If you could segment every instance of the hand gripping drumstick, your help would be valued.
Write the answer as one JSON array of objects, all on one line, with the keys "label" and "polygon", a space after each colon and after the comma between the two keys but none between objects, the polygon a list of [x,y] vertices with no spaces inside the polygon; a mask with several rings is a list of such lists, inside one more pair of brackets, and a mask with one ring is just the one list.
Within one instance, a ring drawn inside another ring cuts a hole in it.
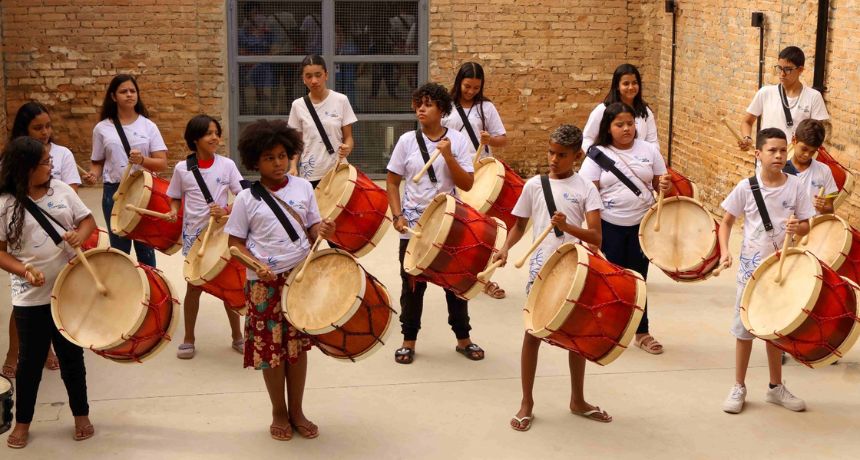
[{"label": "hand gripping drumstick", "polygon": [[[802,239],[800,244],[804,246],[808,244],[809,240],[809,236],[811,232],[811,228],[810,227],[810,232],[807,233]],[[819,190],[818,197],[821,198],[825,197],[825,189],[822,185]],[[810,225],[811,227],[811,223],[810,221]]]},{"label": "hand gripping drumstick", "polygon": [[480,281],[484,281],[484,282],[488,281],[489,277],[488,275],[498,268],[502,264],[502,260],[497,260],[490,265],[482,272],[478,273],[477,277]]},{"label": "hand gripping drumstick", "polygon": [[169,214],[152,211],[147,209],[134,206],[130,204],[126,204],[124,209],[131,211],[136,212],[140,214],[158,218],[165,220],[170,220],[170,216]]},{"label": "hand gripping drumstick", "polygon": [[413,229],[407,225],[407,226],[404,227],[406,231],[407,232],[418,238],[420,238],[422,234],[422,231]]},{"label": "hand gripping drumstick", "polygon": [[203,257],[211,232],[216,220],[214,216],[210,216],[209,219],[207,228],[203,236],[202,240],[201,245],[198,251],[198,257]]},{"label": "hand gripping drumstick", "polygon": [[76,163],[75,164],[78,170],[81,174],[87,174],[90,172],[86,170],[83,167]]},{"label": "hand gripping drumstick", "polygon": [[425,164],[423,168],[413,177],[413,182],[418,183],[420,179],[426,172],[430,168],[432,164],[438,157],[441,153],[440,149],[435,149],[431,155],[429,159]]},{"label": "hand gripping drumstick", "polygon": [[295,281],[300,282],[302,279],[306,268],[308,263],[312,257],[317,247],[322,239],[320,236],[318,236],[312,246],[308,255],[304,261],[301,268],[296,276]]},{"label": "hand gripping drumstick", "polygon": [[653,229],[654,232],[660,232],[660,224],[663,206],[664,193],[661,189],[658,196],[656,215],[655,219],[655,223]]},{"label": "hand gripping drumstick", "polygon": [[26,263],[25,266],[25,271],[30,272],[33,276],[34,278],[38,279],[42,279],[44,278],[44,274],[39,271],[34,265],[30,263]]},{"label": "hand gripping drumstick", "polygon": [[[781,284],[783,280],[782,274],[785,257],[785,253],[791,240],[791,236],[786,232],[782,248],[780,254],[777,276],[774,282],[778,284]],[[793,220],[795,216],[792,214],[788,220]]]},{"label": "hand gripping drumstick", "polygon": [[477,164],[481,157],[481,154],[485,146],[482,142],[476,150],[475,156],[474,156],[473,160],[473,164]]},{"label": "hand gripping drumstick", "polygon": [[722,123],[726,126],[726,127],[734,136],[738,141],[741,141],[742,139],[741,135],[730,125],[725,117],[721,118]]},{"label": "hand gripping drumstick", "polygon": [[129,160],[129,162],[123,173],[123,175],[118,188],[117,192],[113,195],[113,199],[114,201],[118,200],[118,199],[120,195],[119,189],[123,188],[122,187],[122,184],[125,183],[129,175],[132,168],[132,164]]},{"label": "hand gripping drumstick", "polygon": [[242,263],[247,267],[255,271],[263,270],[268,268],[254,258],[249,256],[234,246],[231,246],[229,250],[230,254],[238,259]]},{"label": "hand gripping drumstick", "polygon": [[537,248],[543,241],[553,229],[553,225],[549,225],[542,233],[534,242],[528,251],[520,260],[516,262],[515,267],[520,269],[525,263],[529,257]]},{"label": "hand gripping drumstick", "polygon": [[80,247],[75,248],[76,255],[95,282],[96,289],[101,295],[106,296],[107,294],[107,289],[101,281],[98,276],[98,275],[87,259]]}]

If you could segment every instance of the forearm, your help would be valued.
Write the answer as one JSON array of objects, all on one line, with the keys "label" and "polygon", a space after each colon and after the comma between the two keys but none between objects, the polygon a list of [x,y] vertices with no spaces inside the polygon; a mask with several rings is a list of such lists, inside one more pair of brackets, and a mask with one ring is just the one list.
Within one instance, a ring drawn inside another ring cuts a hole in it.
[{"label": "forearm", "polygon": [[96,222],[92,214],[90,214],[81,221],[78,226],[77,231],[80,236],[82,240],[86,240],[95,230],[97,226]]},{"label": "forearm", "polygon": [[9,273],[21,277],[25,277],[25,265],[20,261],[9,253],[5,251],[0,251],[0,268]]},{"label": "forearm", "polygon": [[453,156],[444,158],[448,167],[455,185],[457,187],[465,191],[469,191],[472,187],[474,181],[473,174],[465,171],[456,160]]},{"label": "forearm", "polygon": [[144,157],[141,164],[142,167],[148,170],[156,172],[161,172],[167,169],[167,158],[149,157]]},{"label": "forearm", "polygon": [[584,228],[575,225],[565,224],[561,230],[577,238],[583,242],[597,246],[601,246],[602,240],[602,233],[599,229]]},{"label": "forearm", "polygon": [[504,148],[508,143],[506,135],[501,135],[497,136],[492,136],[488,144],[492,147],[500,148]]},{"label": "forearm", "polygon": [[170,207],[171,211],[177,214],[179,213],[180,208],[182,204],[182,201],[178,199],[171,199],[170,203]]}]

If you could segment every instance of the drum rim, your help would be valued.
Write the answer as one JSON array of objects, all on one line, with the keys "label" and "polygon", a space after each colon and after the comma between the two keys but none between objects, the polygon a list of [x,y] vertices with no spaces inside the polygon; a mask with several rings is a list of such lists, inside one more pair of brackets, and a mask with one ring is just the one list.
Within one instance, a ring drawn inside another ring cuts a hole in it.
[{"label": "drum rim", "polygon": [[[299,327],[294,321],[289,314],[289,304],[287,300],[291,286],[300,270],[293,269],[287,277],[282,289],[281,298],[281,307],[282,313],[285,319],[298,330],[306,334],[313,335],[321,335],[333,331],[342,326],[352,318],[361,304],[367,289],[367,282],[369,274],[359,262],[355,256],[344,250],[333,248],[329,248],[313,252],[310,257],[309,263],[316,259],[336,253],[351,258],[359,269],[358,274],[360,288],[348,310],[335,321],[328,325],[318,329],[310,329]],[[300,262],[299,267],[304,263]]]},{"label": "drum rim", "polygon": [[322,349],[318,347],[322,353],[329,357],[333,358],[340,362],[347,363],[358,362],[372,355],[380,348],[384,346],[391,332],[391,324],[396,313],[391,307],[391,297],[386,287],[379,281],[372,277],[372,274],[371,277],[381,289],[386,297],[387,304],[389,308],[389,319],[386,323],[385,330],[379,335],[379,340],[375,341],[373,345],[361,353],[357,355],[349,357],[334,356],[324,352]]},{"label": "drum rim", "polygon": [[341,163],[336,166],[335,174],[331,176],[327,174],[323,178],[314,191],[318,203],[320,201],[317,193],[321,193],[334,179],[341,168],[349,168],[347,184],[341,194],[336,201],[333,212],[327,216],[322,217],[333,220],[338,218],[342,212],[343,208],[347,205],[354,192],[356,182],[358,178],[358,173],[357,168],[348,163]]},{"label": "drum rim", "polygon": [[[829,220],[836,220],[842,227],[845,231],[845,236],[841,248],[832,264],[828,264],[834,271],[838,271],[847,260],[847,256],[853,244],[853,236],[852,227],[843,219],[835,214],[822,214],[813,217],[810,227],[810,234],[818,223]],[[808,241],[806,245],[798,244],[797,249],[808,250]]]},{"label": "drum rim", "polygon": [[[187,283],[196,286],[201,286],[206,284],[219,275],[226,267],[233,257],[229,250],[229,245],[223,250],[219,259],[211,268],[204,273],[197,273],[198,277],[191,277],[190,273],[195,263],[201,260],[197,253],[202,242],[202,238],[208,227],[208,223],[197,236],[184,260],[183,269],[183,277]],[[226,218],[223,224],[216,221],[213,228],[213,232],[223,229],[226,225]]]},{"label": "drum rim", "polygon": [[[497,233],[493,248],[493,253],[499,252],[504,245],[507,237],[507,228],[504,221],[496,217],[490,217],[497,224]],[[492,282],[490,278],[495,271],[495,267],[491,272],[487,274],[487,281],[482,281],[476,278],[476,281],[472,287],[459,296],[465,300],[470,300],[480,294],[488,283]],[[491,256],[482,270],[486,270],[492,265],[493,261]]]},{"label": "drum rim", "polygon": [[846,175],[846,179],[841,190],[839,192],[834,200],[833,207],[834,205],[834,211],[842,204],[843,204],[852,193],[855,185],[854,178],[853,174],[849,171],[843,167]]},{"label": "drum rim", "polygon": [[83,344],[76,339],[63,327],[63,323],[60,318],[58,292],[69,273],[76,267],[82,265],[78,257],[71,260],[58,274],[51,292],[51,314],[55,325],[63,337],[72,343],[85,349],[100,350],[110,349],[120,345],[126,341],[122,336],[128,336],[143,324],[148,308],[143,305],[149,305],[151,295],[149,283],[144,270],[127,254],[113,248],[93,248],[83,253],[88,257],[97,253],[113,253],[123,256],[132,263],[142,285],[143,297],[140,301],[134,303],[140,306],[138,315],[131,330],[123,332],[120,338],[106,345]]},{"label": "drum rim", "polygon": [[[11,380],[4,376],[0,374],[0,381],[5,381],[8,386],[8,390],[0,392],[0,399],[4,399],[4,397],[11,398],[14,393],[14,386]],[[2,388],[2,385],[0,385],[0,388]]]},{"label": "drum rim", "polygon": [[[682,196],[672,196],[663,199],[663,206],[670,202],[683,201],[691,202],[695,204],[708,215],[713,225],[714,237],[706,256],[702,258],[695,264],[688,267],[668,267],[655,261],[653,257],[649,256],[646,247],[644,239],[645,233],[643,229],[658,208],[656,203],[646,212],[640,222],[638,236],[639,242],[643,252],[650,262],[666,273],[681,273],[695,270],[707,260],[707,255],[713,254],[718,248],[718,240],[716,236],[718,228],[718,223],[714,217],[704,206],[701,202],[693,198]],[[703,280],[710,276],[710,272],[708,275],[695,281]],[[720,264],[715,264],[715,268]]]},{"label": "drum rim", "polygon": [[810,251],[794,248],[788,248],[785,252],[786,257],[793,254],[798,254],[811,258],[814,262],[815,273],[813,277],[815,284],[811,296],[799,310],[796,318],[780,329],[770,332],[754,332],[749,317],[749,303],[754,287],[759,281],[763,272],[772,265],[778,263],[777,253],[772,254],[762,261],[753,273],[742,293],[740,308],[740,317],[744,326],[751,334],[763,339],[776,339],[782,336],[788,335],[799,327],[810,315],[806,312],[811,310],[818,301],[823,283],[821,278],[823,274],[820,261]]},{"label": "drum rim", "polygon": [[[456,200],[452,195],[444,193],[440,193],[430,202],[416,224],[416,226],[420,231],[430,218],[432,214],[431,210],[443,205],[442,201],[444,201],[444,211],[442,217],[442,222],[436,235],[433,236],[433,243],[441,242],[442,244],[446,241],[454,220],[453,215],[456,209]],[[428,251],[418,261],[413,253],[414,247],[413,243],[425,238],[425,234],[420,237],[410,236],[409,241],[404,258],[403,267],[408,274],[415,275],[421,275],[426,267],[430,266],[437,256],[441,249],[435,244],[431,245]]]},{"label": "drum rim", "polygon": [[[119,236],[126,236],[136,228],[142,217],[139,213],[125,210],[125,205],[130,204],[142,208],[146,208],[151,198],[151,191],[153,184],[153,177],[151,173],[145,170],[141,169],[130,173],[126,181],[122,182],[117,191],[117,198],[114,202],[110,218],[110,227],[112,232]],[[136,203],[126,203],[126,194],[131,184],[139,175],[143,175],[144,189],[141,194],[140,200]],[[134,214],[127,225],[123,228],[119,228],[119,217],[124,212],[128,212]]]},{"label": "drum rim", "polygon": [[477,172],[491,163],[496,167],[496,177],[502,179],[496,181],[490,193],[479,206],[467,200],[464,196],[468,197],[472,190],[467,191],[457,188],[458,194],[463,202],[471,206],[479,212],[483,214],[487,213],[498,198],[505,184],[505,169],[503,163],[492,157],[485,157],[478,161],[477,166],[472,176],[477,176]]},{"label": "drum rim", "polygon": [[367,254],[377,247],[388,230],[388,229],[392,227],[393,217],[390,207],[389,206],[386,210],[385,216],[371,239],[352,254],[357,258],[359,258]]},{"label": "drum rim", "polygon": [[[838,360],[854,347],[860,335],[860,322],[855,320],[849,333],[840,345],[837,347],[835,352],[831,353],[826,357],[820,360],[803,363],[812,368],[816,368],[826,366]],[[847,282],[852,288],[855,298],[855,316],[860,312],[860,287],[853,281],[846,277],[840,277]]]},{"label": "drum rim", "polygon": [[629,345],[636,333],[636,331],[643,315],[645,306],[647,299],[647,288],[646,283],[641,274],[631,269],[625,268],[626,271],[634,276],[636,280],[636,297],[635,304],[638,308],[634,309],[621,337],[618,341],[619,345],[615,345],[605,356],[595,362],[599,364],[605,366],[617,359]]}]

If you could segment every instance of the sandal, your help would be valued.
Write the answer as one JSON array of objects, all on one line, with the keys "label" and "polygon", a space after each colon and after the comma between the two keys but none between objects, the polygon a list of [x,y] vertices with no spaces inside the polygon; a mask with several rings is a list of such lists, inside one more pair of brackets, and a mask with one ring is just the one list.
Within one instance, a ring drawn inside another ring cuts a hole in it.
[{"label": "sandal", "polygon": [[531,428],[532,422],[534,418],[534,414],[532,414],[520,418],[520,417],[513,416],[510,423],[511,426],[514,430],[523,432],[527,431]]},{"label": "sandal", "polygon": [[94,437],[94,428],[92,424],[88,424],[82,427],[75,427],[75,433],[73,439],[76,441],[82,441]]},{"label": "sandal", "polygon": [[57,356],[55,354],[51,353],[47,358],[44,367],[49,370],[57,370],[61,367],[60,366]]},{"label": "sandal", "polygon": [[288,441],[292,439],[293,432],[290,426],[282,427],[274,425],[270,425],[270,434],[273,439],[280,441]]},{"label": "sandal", "polygon": [[481,347],[474,343],[472,343],[465,347],[466,348],[455,347],[455,350],[459,353],[465,356],[469,359],[474,361],[478,361],[484,359],[484,351]]},{"label": "sandal", "polygon": [[649,334],[647,334],[638,338],[637,338],[635,342],[638,347],[651,354],[658,355],[664,353],[663,347],[654,337]]},{"label": "sandal", "polygon": [[0,371],[0,375],[8,379],[14,379],[16,376],[17,368],[17,364],[4,364],[2,367],[2,371]]},{"label": "sandal", "polygon": [[301,437],[308,439],[313,439],[319,436],[319,431],[318,427],[314,424],[308,420],[309,425],[301,425],[291,422],[292,427],[298,432]]},{"label": "sandal", "polygon": [[182,359],[192,359],[195,354],[195,344],[184,343],[179,345],[177,353],[177,358]]},{"label": "sandal", "polygon": [[410,364],[414,361],[414,357],[415,353],[414,349],[407,347],[403,347],[396,350],[395,355],[395,362],[402,364]]},{"label": "sandal", "polygon": [[7,447],[14,449],[22,449],[27,446],[29,434],[28,433],[21,437],[11,434],[7,437]]},{"label": "sandal", "polygon": [[242,338],[233,341],[231,346],[235,351],[241,354],[244,354],[244,348],[245,340],[246,339]]},{"label": "sandal", "polygon": [[488,282],[485,286],[483,292],[489,296],[494,299],[503,299],[507,296],[505,290],[499,287],[498,283],[494,282]]},{"label": "sandal", "polygon": [[583,412],[579,412],[571,410],[571,412],[575,415],[583,417],[593,421],[604,423],[608,423],[613,420],[611,416],[606,412],[601,410],[598,405],[594,407],[596,408]]}]

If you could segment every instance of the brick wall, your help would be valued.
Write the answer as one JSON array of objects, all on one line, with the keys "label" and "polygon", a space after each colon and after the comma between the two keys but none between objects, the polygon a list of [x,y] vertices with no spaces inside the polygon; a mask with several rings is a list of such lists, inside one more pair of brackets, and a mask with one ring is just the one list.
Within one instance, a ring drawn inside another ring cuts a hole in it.
[{"label": "brick wall", "polygon": [[[1,128],[6,126],[6,121],[5,98],[6,90],[4,70],[4,66],[2,65],[4,61],[3,57],[4,57],[2,42],[0,40],[0,145],[5,145],[6,139],[6,130]],[[0,23],[0,37],[2,37],[3,25],[1,20]],[[0,18],[2,18],[3,5],[0,3]]]}]

